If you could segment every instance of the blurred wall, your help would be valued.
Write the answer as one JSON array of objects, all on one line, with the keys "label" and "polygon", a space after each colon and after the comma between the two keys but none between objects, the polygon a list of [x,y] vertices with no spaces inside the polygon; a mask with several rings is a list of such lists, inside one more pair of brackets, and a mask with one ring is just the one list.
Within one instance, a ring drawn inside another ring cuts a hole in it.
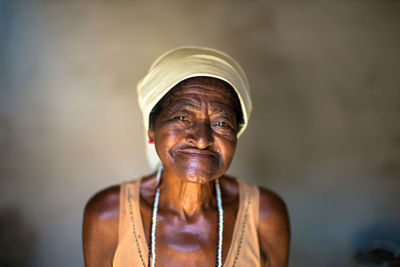
[{"label": "blurred wall", "polygon": [[356,250],[369,249],[379,238],[399,244],[400,156],[400,74],[400,3],[396,1],[294,1],[287,2],[205,1],[188,2],[160,1],[4,1],[0,3],[0,142],[1,146],[0,215],[0,266],[83,266],[81,247],[81,223],[84,204],[93,193],[106,186],[147,174],[149,170],[144,155],[145,142],[140,112],[137,104],[135,86],[155,58],[167,50],[182,45],[203,45],[223,50],[235,57],[248,73],[254,102],[254,112],[247,132],[240,138],[237,153],[230,173],[275,190],[286,200],[291,215],[292,237],[290,267],[321,266],[328,267],[347,266],[350,257]]}]

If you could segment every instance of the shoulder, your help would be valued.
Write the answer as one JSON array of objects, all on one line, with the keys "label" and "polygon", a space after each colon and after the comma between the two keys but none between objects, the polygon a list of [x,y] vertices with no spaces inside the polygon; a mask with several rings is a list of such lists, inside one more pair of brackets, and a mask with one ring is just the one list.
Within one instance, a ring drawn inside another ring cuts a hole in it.
[{"label": "shoulder", "polygon": [[262,187],[259,187],[260,196],[259,207],[259,235],[261,248],[265,256],[270,263],[271,266],[287,266],[287,262],[290,240],[290,229],[288,212],[285,204],[281,197],[272,191]]},{"label": "shoulder", "polygon": [[111,262],[113,254],[117,245],[118,241],[119,209],[119,204],[120,186],[116,185],[105,189],[95,194],[87,203],[84,210],[82,236],[85,266],[103,266],[107,262]]},{"label": "shoulder", "polygon": [[120,185],[116,185],[107,188],[101,191],[100,191],[90,198],[85,207],[84,214],[85,219],[103,220],[107,220],[111,219],[116,216],[119,212],[119,205]]},{"label": "shoulder", "polygon": [[259,187],[260,197],[260,221],[261,223],[266,220],[276,219],[287,220],[288,220],[288,214],[286,205],[282,198],[279,195],[272,191],[268,189],[261,187]]},{"label": "shoulder", "polygon": [[[231,190],[236,192],[237,195],[239,192],[238,186],[235,181],[237,181],[243,184],[246,184],[246,187],[250,188],[251,195],[255,193],[254,190],[258,190],[259,194],[259,212],[260,222],[271,219],[275,217],[288,220],[288,214],[285,202],[283,200],[278,194],[268,189],[246,181],[241,179],[228,177],[230,185]],[[236,188],[236,190],[232,189]]]}]

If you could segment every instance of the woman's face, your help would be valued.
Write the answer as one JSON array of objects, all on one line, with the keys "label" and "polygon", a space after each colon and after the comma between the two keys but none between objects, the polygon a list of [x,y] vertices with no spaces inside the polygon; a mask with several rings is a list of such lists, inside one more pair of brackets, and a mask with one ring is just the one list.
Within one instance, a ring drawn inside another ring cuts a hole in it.
[{"label": "woman's face", "polygon": [[206,183],[223,175],[230,165],[236,147],[238,126],[237,121],[237,115],[234,110],[234,98],[229,87],[222,81],[214,78],[202,77],[196,77],[181,83],[171,94],[167,95],[158,114],[149,129],[149,138],[153,140],[157,153],[161,160],[165,171],[169,174],[177,176],[187,182],[200,183]]}]

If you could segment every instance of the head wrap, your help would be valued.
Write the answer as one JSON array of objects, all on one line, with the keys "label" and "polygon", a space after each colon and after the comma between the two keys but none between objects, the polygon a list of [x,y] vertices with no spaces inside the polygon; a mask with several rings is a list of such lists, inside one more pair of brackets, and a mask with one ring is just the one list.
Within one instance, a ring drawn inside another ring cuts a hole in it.
[{"label": "head wrap", "polygon": [[[249,86],[245,73],[238,63],[232,58],[226,54],[217,50],[208,48],[191,46],[189,47],[182,47],[171,50],[159,57],[151,66],[147,74],[137,85],[138,101],[143,114],[143,119],[146,132],[146,137],[149,124],[149,117],[150,113],[154,107],[161,99],[165,95],[176,85],[180,82],[189,78],[203,76],[216,78],[224,81],[231,85],[238,97],[243,115],[243,123],[239,126],[238,137],[241,135],[247,126],[252,109],[252,105],[250,97]],[[156,168],[159,163],[159,159],[155,151],[154,146],[147,146],[147,154],[149,162],[152,168]]]}]

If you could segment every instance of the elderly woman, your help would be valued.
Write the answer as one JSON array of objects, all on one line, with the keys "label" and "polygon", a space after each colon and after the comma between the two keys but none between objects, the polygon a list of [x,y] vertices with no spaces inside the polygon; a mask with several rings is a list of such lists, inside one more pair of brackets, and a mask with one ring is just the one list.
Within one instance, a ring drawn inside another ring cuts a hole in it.
[{"label": "elderly woman", "polygon": [[160,57],[151,67],[147,75],[138,85],[139,102],[142,110],[148,137],[148,156],[157,171],[145,177],[103,190],[90,199],[85,209],[83,228],[83,245],[85,265],[90,267],[109,266],[175,266],[263,266],[280,267],[287,266],[289,245],[289,224],[285,204],[277,195],[268,190],[225,175],[233,157],[238,137],[246,128],[251,111],[248,82],[239,64],[227,55],[212,49],[196,47],[182,47],[168,52]]}]

